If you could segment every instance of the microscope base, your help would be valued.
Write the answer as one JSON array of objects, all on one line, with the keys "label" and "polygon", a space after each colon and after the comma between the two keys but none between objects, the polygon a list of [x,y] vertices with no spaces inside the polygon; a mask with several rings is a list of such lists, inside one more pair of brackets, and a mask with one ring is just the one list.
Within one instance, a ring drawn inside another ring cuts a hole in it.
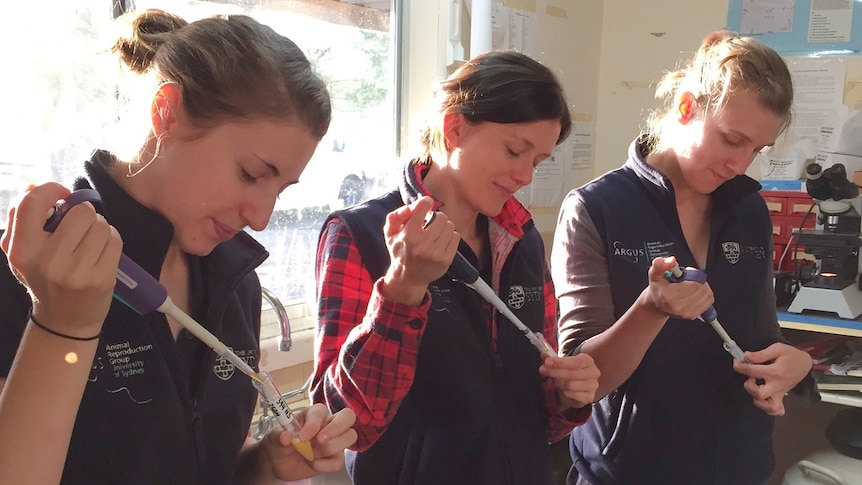
[{"label": "microscope base", "polygon": [[840,290],[817,288],[802,286],[787,310],[792,313],[802,313],[805,309],[837,313],[839,317],[847,319],[854,319],[862,313],[862,294],[854,283]]}]

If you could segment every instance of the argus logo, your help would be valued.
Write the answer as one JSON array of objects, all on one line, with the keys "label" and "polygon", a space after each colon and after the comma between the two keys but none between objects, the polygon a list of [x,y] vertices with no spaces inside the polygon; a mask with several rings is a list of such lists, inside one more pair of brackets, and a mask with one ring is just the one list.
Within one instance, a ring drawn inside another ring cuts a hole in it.
[{"label": "argus logo", "polygon": [[625,246],[622,242],[618,241],[614,241],[613,246],[615,256],[622,257],[632,262],[638,262],[640,257],[646,256],[645,249],[641,247],[637,248],[629,248]]}]

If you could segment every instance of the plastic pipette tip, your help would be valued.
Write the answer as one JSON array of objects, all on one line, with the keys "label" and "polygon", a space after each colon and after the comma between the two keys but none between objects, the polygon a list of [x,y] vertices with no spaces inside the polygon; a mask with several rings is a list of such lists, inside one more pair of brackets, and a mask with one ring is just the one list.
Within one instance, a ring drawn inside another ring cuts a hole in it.
[{"label": "plastic pipette tip", "polygon": [[302,441],[297,437],[293,437],[292,443],[295,449],[308,461],[313,461],[314,457],[311,443],[306,441]]}]

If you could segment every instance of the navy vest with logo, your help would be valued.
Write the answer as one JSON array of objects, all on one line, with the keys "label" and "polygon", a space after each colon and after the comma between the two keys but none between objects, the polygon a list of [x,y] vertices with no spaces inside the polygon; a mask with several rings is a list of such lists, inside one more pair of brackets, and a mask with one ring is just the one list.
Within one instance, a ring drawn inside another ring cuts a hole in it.
[{"label": "navy vest with logo", "polygon": [[[636,371],[623,385],[595,405],[592,419],[572,432],[571,449],[576,468],[590,482],[598,484],[743,485],[766,482],[774,465],[771,438],[773,418],[756,408],[743,387],[745,377],[732,371],[732,358],[722,349],[722,342],[710,325],[699,321],[670,319],[654,340]],[[682,266],[697,266],[686,244],[677,215],[672,186],[640,160],[630,160],[624,167],[609,173],[578,190],[605,246],[616,318],[622,316],[648,284],[648,270],[654,257],[675,255]],[[775,318],[757,314],[767,291],[774,298],[773,288],[765,286],[772,248],[769,216],[755,181],[743,175],[722,185],[714,194],[706,272],[716,300],[715,307],[722,325],[743,350],[760,350],[773,342],[757,319]]]},{"label": "navy vest with logo", "polygon": [[[547,419],[541,385],[539,354],[522,333],[498,313],[494,321],[498,329],[496,350],[492,345],[487,319],[487,307],[475,291],[446,275],[429,285],[432,301],[426,328],[422,336],[414,382],[394,418],[378,441],[366,452],[347,452],[347,468],[356,485],[486,484],[519,485],[550,485],[552,481],[547,434]],[[544,318],[542,242],[531,222],[502,269],[501,280],[502,298],[522,321],[535,331],[542,331]],[[359,206],[332,214],[347,225],[373,279],[382,276],[390,264],[382,230],[386,214],[405,203],[397,190]],[[475,266],[476,258],[463,241],[459,249]]]}]

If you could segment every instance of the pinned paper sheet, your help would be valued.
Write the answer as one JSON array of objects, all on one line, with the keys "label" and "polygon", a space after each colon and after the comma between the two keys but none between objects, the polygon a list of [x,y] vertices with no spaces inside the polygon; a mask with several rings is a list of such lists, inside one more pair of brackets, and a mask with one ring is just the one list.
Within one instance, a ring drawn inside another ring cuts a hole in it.
[{"label": "pinned paper sheet", "polygon": [[821,127],[820,134],[817,145],[817,151],[857,156],[862,156],[862,111],[840,104],[835,107],[831,115],[825,118]]},{"label": "pinned paper sheet", "polygon": [[826,117],[822,125],[817,145],[817,155],[816,162],[827,168],[837,163],[843,164],[848,172],[862,171],[862,123],[862,111],[841,104],[835,107],[831,115]]},{"label": "pinned paper sheet", "polygon": [[809,139],[799,139],[789,143],[785,146],[778,145],[764,154],[757,157],[761,173],[761,179],[768,180],[801,180],[807,161],[815,158],[817,153],[815,143]]},{"label": "pinned paper sheet", "polygon": [[534,58],[538,56],[537,38],[538,28],[538,14],[533,10],[527,10],[515,7],[494,3],[492,13],[492,44],[494,49],[513,49]]}]

